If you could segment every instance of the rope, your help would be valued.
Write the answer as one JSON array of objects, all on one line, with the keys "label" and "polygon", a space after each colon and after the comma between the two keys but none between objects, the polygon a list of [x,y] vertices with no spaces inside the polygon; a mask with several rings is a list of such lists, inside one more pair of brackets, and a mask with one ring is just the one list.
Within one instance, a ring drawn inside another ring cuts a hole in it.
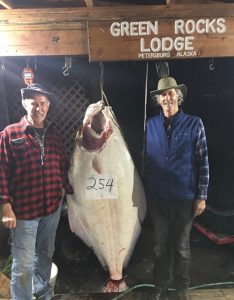
[{"label": "rope", "polygon": [[144,174],[145,155],[145,148],[146,132],[146,120],[147,116],[146,111],[147,105],[147,101],[148,93],[147,95],[148,85],[148,62],[146,63],[146,67],[145,84],[145,94],[144,111],[144,125],[143,129],[144,127],[143,140],[143,144],[142,161],[142,178]]},{"label": "rope", "polygon": [[101,100],[104,104],[105,102],[109,108],[110,106],[108,102],[107,98],[104,91],[104,65],[101,61],[100,63],[100,67],[101,71],[100,78],[100,84],[101,96]]},{"label": "rope", "polygon": [[104,91],[104,65],[101,61],[100,63],[100,67],[101,71],[100,76],[100,85],[101,95],[101,99],[103,106],[108,106],[110,114],[112,115],[112,119],[114,123],[119,129],[120,130],[125,142],[127,147],[128,147],[125,139],[124,134],[119,124],[113,111],[111,106],[110,106],[106,95]]}]

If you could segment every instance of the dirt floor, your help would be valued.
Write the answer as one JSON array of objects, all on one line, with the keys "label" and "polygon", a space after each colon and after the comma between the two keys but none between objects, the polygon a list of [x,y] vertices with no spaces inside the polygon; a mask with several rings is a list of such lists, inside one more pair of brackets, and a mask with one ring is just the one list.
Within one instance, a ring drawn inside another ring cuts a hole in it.
[{"label": "dirt floor", "polygon": [[[54,299],[98,299],[117,299],[117,295],[102,295],[102,285],[108,280],[108,272],[104,271],[96,257],[91,250],[84,245],[81,241],[68,230],[68,225],[65,218],[58,227],[58,237],[56,243],[56,249],[54,257],[54,261],[58,267],[58,273],[55,288],[55,295]],[[225,245],[217,245],[193,227],[191,238],[192,259],[191,270],[191,287],[195,288],[192,299],[222,299],[234,299],[234,292],[231,292],[230,288],[234,288],[234,248],[231,244]],[[142,233],[137,243],[130,261],[124,273],[124,278],[129,288],[133,288],[124,296],[122,295],[121,299],[148,299],[153,286],[152,277],[153,264],[152,247],[152,232],[151,228],[148,224],[144,224]],[[4,264],[9,254],[8,249],[7,242],[0,243],[0,269]],[[211,298],[204,296],[206,298],[201,298],[201,294],[195,292],[201,290],[205,293],[204,289],[215,289]],[[167,299],[173,299],[173,284],[170,285],[171,290]]]}]

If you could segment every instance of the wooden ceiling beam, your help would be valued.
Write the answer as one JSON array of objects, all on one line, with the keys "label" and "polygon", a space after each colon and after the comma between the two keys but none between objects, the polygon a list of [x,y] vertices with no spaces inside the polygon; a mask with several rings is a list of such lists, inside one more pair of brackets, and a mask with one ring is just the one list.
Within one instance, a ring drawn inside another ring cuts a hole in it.
[{"label": "wooden ceiling beam", "polygon": [[219,3],[226,2],[223,0],[166,0],[167,5],[178,4],[206,4]]},{"label": "wooden ceiling beam", "polygon": [[[0,29],[12,25],[10,24],[19,25],[23,25],[58,24],[70,24],[84,21],[95,20],[113,20],[117,21],[124,20],[143,20],[147,18],[159,19],[163,18],[172,17],[176,18],[178,17],[203,17],[205,14],[206,18],[210,16],[214,17],[227,16],[234,17],[234,3],[220,3],[216,2],[212,5],[206,4],[194,4],[189,4],[185,5],[180,4],[167,7],[166,5],[145,5],[143,10],[141,5],[135,6],[123,6],[101,7],[95,7],[89,8],[85,7],[77,8],[64,8],[18,9],[0,10]],[[21,18],[23,14],[24,18]]]},{"label": "wooden ceiling beam", "polygon": [[[14,2],[14,9],[23,8],[31,9],[44,8],[55,8],[68,7],[66,8],[75,7],[86,7],[86,5],[85,0],[59,0],[61,1],[55,0],[19,0]],[[9,0],[11,1],[13,0]]]},{"label": "wooden ceiling beam", "polygon": [[[168,21],[172,22],[177,18],[207,18],[226,17],[227,21],[230,25],[229,31],[224,40],[214,39],[211,53],[211,57],[220,56],[233,56],[233,53],[234,29],[232,20],[234,16],[234,4],[217,4],[211,5],[196,4],[184,5],[172,5],[168,6],[164,5],[145,5],[144,10],[141,5],[125,7],[118,6],[106,7],[61,8],[35,9],[0,9],[0,38],[1,42],[0,47],[0,56],[24,56],[47,55],[89,55],[88,46],[87,21],[94,22],[107,24],[104,31],[107,32],[108,22],[130,21],[151,20],[157,20],[168,25]],[[217,51],[221,52],[216,56]]]},{"label": "wooden ceiling beam", "polygon": [[95,7],[103,7],[118,6],[125,6],[129,5],[128,6],[132,4],[127,3],[123,3],[115,2],[111,1],[111,2],[99,0],[95,0]]},{"label": "wooden ceiling beam", "polygon": [[14,9],[13,4],[11,0],[0,0],[0,5],[1,5],[6,8],[9,9],[13,9],[13,7]]}]

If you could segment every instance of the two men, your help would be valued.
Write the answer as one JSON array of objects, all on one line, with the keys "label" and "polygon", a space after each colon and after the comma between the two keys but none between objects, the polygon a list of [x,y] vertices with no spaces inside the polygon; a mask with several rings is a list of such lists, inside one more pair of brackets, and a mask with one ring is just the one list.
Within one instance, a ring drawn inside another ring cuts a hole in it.
[{"label": "two men", "polygon": [[[50,106],[54,100],[54,95],[38,84],[33,84],[22,90],[22,103],[27,113],[18,123],[7,126],[0,134],[0,203],[3,208],[3,221],[6,227],[11,229],[12,240],[11,244],[13,260],[12,271],[12,299],[17,300],[32,300],[32,289],[37,298],[43,300],[50,300],[52,292],[49,282],[55,236],[60,214],[61,202],[64,192],[72,193],[72,188],[68,183],[66,161],[61,140],[54,128],[45,121]],[[187,291],[189,284],[190,250],[189,239],[193,218],[204,211],[207,192],[209,173],[206,139],[203,125],[200,118],[185,114],[180,107],[187,90],[185,85],[178,85],[173,77],[161,78],[158,84],[158,90],[150,92],[162,108],[162,113],[148,120],[147,125],[147,150],[146,189],[149,202],[149,211],[153,220],[154,232],[155,278],[156,288],[152,299],[160,300],[166,292],[170,269],[173,257],[173,273],[178,299],[190,299]]]},{"label": "two men", "polygon": [[190,233],[192,226],[193,218],[199,215],[205,210],[209,177],[208,157],[207,150],[206,138],[203,124],[200,118],[186,114],[182,110],[180,106],[187,92],[187,88],[184,84],[178,85],[175,79],[171,77],[164,77],[158,81],[158,89],[151,92],[151,95],[161,107],[162,111],[160,115],[150,118],[147,123],[146,152],[146,187],[147,197],[149,201],[149,211],[152,220],[154,232],[154,247],[155,267],[154,278],[156,287],[152,299],[158,300],[162,299],[167,290],[167,285],[172,265],[173,267],[173,274],[178,300],[189,300],[188,288],[190,283],[189,270],[191,257],[190,248]]},{"label": "two men", "polygon": [[0,133],[0,205],[2,205],[3,216],[2,220],[4,224],[11,232],[11,249],[13,261],[12,265],[11,290],[13,300],[32,300],[32,291],[37,299],[50,300],[53,292],[49,282],[54,248],[55,236],[60,216],[62,199],[65,193],[72,193],[73,191],[67,176],[68,166],[63,149],[62,141],[56,130],[46,120],[49,109],[55,100],[54,95],[46,90],[42,85],[35,83],[21,90],[22,98],[22,104],[27,113],[19,122],[8,126]]}]

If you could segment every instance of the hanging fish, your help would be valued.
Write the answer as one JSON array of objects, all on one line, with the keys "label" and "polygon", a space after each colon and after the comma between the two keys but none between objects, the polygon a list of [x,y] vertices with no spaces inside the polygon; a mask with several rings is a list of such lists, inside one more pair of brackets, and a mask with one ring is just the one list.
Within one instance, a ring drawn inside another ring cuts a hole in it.
[{"label": "hanging fish", "polygon": [[71,166],[69,172],[70,181],[74,189],[74,195],[67,195],[68,215],[71,230],[85,242],[90,247],[91,247],[98,258],[102,266],[110,272],[110,279],[104,287],[104,292],[116,292],[125,290],[127,286],[123,279],[123,268],[127,265],[141,230],[141,225],[146,213],[146,202],[144,190],[138,173],[129,152],[119,126],[110,106],[104,106],[100,100],[99,102],[92,104],[88,107],[83,121],[83,125],[77,134],[75,147],[71,162]]}]

